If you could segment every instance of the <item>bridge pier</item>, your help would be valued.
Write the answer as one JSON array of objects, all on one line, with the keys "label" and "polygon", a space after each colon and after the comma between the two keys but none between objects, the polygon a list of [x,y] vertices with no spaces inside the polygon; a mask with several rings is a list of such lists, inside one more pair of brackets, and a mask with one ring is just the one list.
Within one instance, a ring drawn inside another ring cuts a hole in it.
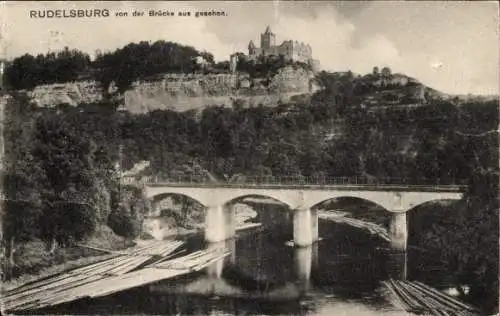
[{"label": "bridge pier", "polygon": [[406,251],[408,235],[407,218],[406,212],[392,212],[392,218],[390,223],[389,232],[389,236],[391,241],[391,245],[393,249],[397,250]]},{"label": "bridge pier", "polygon": [[227,239],[233,238],[235,234],[235,229],[234,210],[230,207],[220,206],[222,205],[213,206],[207,207],[205,217],[205,240],[209,242],[218,242],[223,241]]},{"label": "bridge pier", "polygon": [[318,211],[316,210],[311,210],[311,226],[313,238],[313,242],[317,241],[319,237],[318,222]]},{"label": "bridge pier", "polygon": [[317,211],[312,211],[309,209],[298,209],[294,210],[293,229],[294,245],[300,247],[304,247],[312,245],[316,241],[318,240],[318,220]]}]

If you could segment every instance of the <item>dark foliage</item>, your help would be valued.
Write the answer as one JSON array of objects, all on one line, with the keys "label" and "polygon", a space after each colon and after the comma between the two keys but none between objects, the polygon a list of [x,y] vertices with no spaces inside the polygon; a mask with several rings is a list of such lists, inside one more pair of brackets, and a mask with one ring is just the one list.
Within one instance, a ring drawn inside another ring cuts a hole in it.
[{"label": "dark foliage", "polygon": [[[132,43],[112,52],[97,55],[95,61],[91,61],[89,55],[79,51],[66,48],[60,52],[34,56],[26,54],[13,60],[6,69],[5,79],[12,89],[30,89],[42,84],[59,83],[78,80],[82,78],[99,80],[106,90],[113,81],[120,92],[124,91],[135,80],[168,72],[173,73],[191,73],[199,69],[194,57],[201,56],[210,64],[214,64],[213,54],[203,51],[199,51],[192,47],[164,41],[157,41],[153,43],[146,42]],[[220,68],[223,64],[219,64],[215,69]]]},{"label": "dark foliage", "polygon": [[91,64],[89,55],[76,50],[70,50],[66,47],[63,51],[56,53],[48,53],[45,55],[40,55],[34,56],[27,54],[14,59],[12,63],[5,69],[5,78],[8,85],[15,89],[30,89],[38,85],[44,84],[59,83],[77,80],[81,74],[89,68]]},{"label": "dark foliage", "polygon": [[113,80],[120,91],[123,91],[129,87],[131,83],[137,79],[164,73],[190,73],[195,71],[197,66],[194,57],[201,56],[213,63],[213,56],[209,53],[197,51],[194,47],[180,45],[172,42],[158,41],[152,44],[145,42],[130,44],[111,53],[105,54],[97,57],[94,65],[98,70],[97,78],[106,89]]},{"label": "dark foliage", "polygon": [[118,235],[123,237],[132,239],[138,236],[141,232],[144,215],[149,211],[149,206],[144,197],[141,190],[133,187],[122,187],[113,193],[113,204],[116,204],[108,217],[107,222],[108,226]]}]

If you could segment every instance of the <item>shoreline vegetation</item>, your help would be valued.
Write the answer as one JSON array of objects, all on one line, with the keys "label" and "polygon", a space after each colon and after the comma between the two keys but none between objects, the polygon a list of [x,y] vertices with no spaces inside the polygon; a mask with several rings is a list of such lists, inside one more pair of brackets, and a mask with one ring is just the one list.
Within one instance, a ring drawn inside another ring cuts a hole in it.
[{"label": "shoreline vegetation", "polygon": [[[121,252],[125,252],[129,249],[146,241],[154,238],[149,235],[148,238],[139,238],[135,240],[129,240],[109,242],[95,237],[85,242],[66,248],[59,249],[59,253],[51,255],[46,252],[44,257],[48,257],[47,260],[42,262],[35,266],[29,266],[29,260],[33,258],[33,253],[26,253],[23,259],[19,257],[21,264],[28,263],[25,267],[25,271],[20,273],[15,277],[2,283],[1,291],[7,291],[16,288],[24,284],[53,275],[88,265],[111,258]],[[203,235],[203,227],[188,229],[179,227],[177,232],[162,236],[162,240],[185,238],[196,235]],[[260,227],[261,223],[243,222],[236,227],[236,231],[246,231],[246,230]],[[38,241],[33,243],[25,245],[26,248],[42,246]],[[80,253],[81,256],[69,254],[73,252]],[[39,254],[39,258],[43,256]],[[18,268],[22,269],[22,266]]]},{"label": "shoreline vegetation", "polygon": [[106,254],[102,251],[101,255],[98,255],[86,257],[82,257],[51,266],[42,268],[34,274],[29,273],[23,274],[18,277],[2,283],[2,291],[8,291],[30,282],[68,271],[76,268],[85,266],[105,260],[113,257],[113,254]]},{"label": "shoreline vegetation", "polygon": [[[14,256],[15,265],[11,271],[11,276],[3,276],[6,278],[2,283],[2,292],[19,286],[25,283],[33,281],[50,275],[59,273],[79,267],[94,263],[117,255],[106,251],[102,251],[81,247],[77,243],[67,247],[58,247],[52,253],[43,241],[39,240],[33,240],[23,244],[16,249]],[[103,226],[98,228],[97,232],[91,237],[81,242],[95,247],[112,251],[121,251],[129,248],[135,246],[137,242],[119,237],[112,232],[108,227]]]}]

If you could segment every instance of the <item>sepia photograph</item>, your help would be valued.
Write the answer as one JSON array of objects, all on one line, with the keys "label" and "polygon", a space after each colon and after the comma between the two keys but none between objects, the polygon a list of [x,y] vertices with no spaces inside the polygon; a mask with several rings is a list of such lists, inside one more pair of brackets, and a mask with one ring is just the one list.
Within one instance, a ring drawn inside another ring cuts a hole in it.
[{"label": "sepia photograph", "polygon": [[247,315],[376,316],[380,315],[491,316],[499,315],[499,114],[500,68],[499,3],[494,1],[4,1],[0,3],[0,265],[0,308],[2,315]]}]

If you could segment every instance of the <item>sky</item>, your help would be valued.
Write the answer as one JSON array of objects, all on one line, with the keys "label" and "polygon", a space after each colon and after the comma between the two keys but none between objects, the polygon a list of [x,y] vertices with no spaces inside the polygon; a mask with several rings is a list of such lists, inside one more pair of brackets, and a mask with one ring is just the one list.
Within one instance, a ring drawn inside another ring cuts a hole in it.
[{"label": "sky", "polygon": [[[132,42],[164,40],[173,41],[211,52],[217,60],[226,60],[232,52],[246,52],[250,39],[260,46],[260,35],[268,24],[276,35],[277,44],[289,39],[305,42],[312,47],[313,57],[319,60],[322,69],[329,71],[351,71],[361,74],[370,73],[374,66],[391,68],[393,73],[400,72],[415,78],[427,85],[443,92],[455,94],[499,94],[499,6],[495,1],[461,2],[358,1],[352,2],[304,1],[300,2],[280,1],[225,2],[221,1],[185,2],[164,1],[160,2],[108,2],[104,1],[82,2],[3,2],[3,8],[0,12],[0,33],[4,44],[1,48],[0,57],[11,59],[26,53],[35,54],[61,49],[66,46],[94,54],[96,50],[111,51]],[[109,9],[110,17],[82,18],[30,18],[30,10],[45,10],[66,9]],[[148,16],[149,10],[194,12],[211,10],[224,11],[227,16],[185,17],[176,16],[154,17]],[[127,11],[129,17],[116,17],[116,12]],[[146,13],[141,17],[131,16],[134,10]]]}]

